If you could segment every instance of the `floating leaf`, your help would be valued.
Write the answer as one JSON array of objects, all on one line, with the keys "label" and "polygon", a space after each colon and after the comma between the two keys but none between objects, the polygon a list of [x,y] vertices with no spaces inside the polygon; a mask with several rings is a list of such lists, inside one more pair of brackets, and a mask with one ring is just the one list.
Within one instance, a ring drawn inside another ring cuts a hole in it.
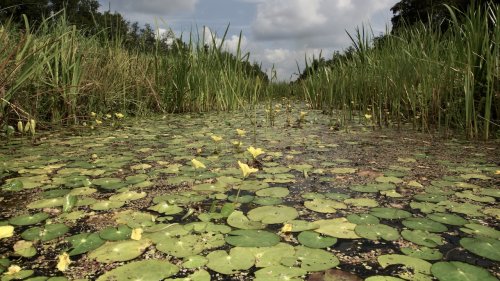
[{"label": "floating leaf", "polygon": [[425,247],[421,247],[423,248],[418,248],[414,249],[410,248],[401,248],[401,251],[406,255],[417,258],[421,259],[435,261],[433,260],[438,260],[442,259],[443,255],[442,254],[439,250]]},{"label": "floating leaf", "polygon": [[132,231],[132,229],[125,225],[120,225],[117,227],[108,227],[100,231],[99,234],[100,237],[105,240],[112,241],[125,240],[130,238]]},{"label": "floating leaf", "polygon": [[240,211],[233,211],[229,216],[227,220],[228,225],[238,228],[243,229],[261,229],[265,228],[265,224],[263,224],[260,222],[255,221],[251,221]]},{"label": "floating leaf", "polygon": [[337,208],[338,209],[344,209],[348,207],[343,203],[337,201],[326,199],[315,199],[313,200],[304,202],[304,206],[307,208],[316,212],[323,213],[335,213]]},{"label": "floating leaf", "polygon": [[66,238],[66,239],[71,245],[72,250],[67,253],[71,256],[82,254],[92,250],[96,249],[106,242],[100,237],[98,233],[82,233]]},{"label": "floating leaf", "polygon": [[276,224],[281,223],[292,220],[298,217],[298,213],[296,209],[286,206],[262,206],[264,207],[259,207],[252,210],[248,212],[248,218],[253,221],[259,221],[265,224]]},{"label": "floating leaf", "polygon": [[31,203],[27,205],[27,208],[30,209],[39,209],[48,208],[59,207],[63,205],[64,203],[64,198],[54,198],[50,199],[42,199]]},{"label": "floating leaf", "polygon": [[173,265],[167,261],[159,260],[144,260],[142,261],[132,262],[109,271],[103,275],[98,278],[97,281],[127,280],[162,280],[177,273],[179,270],[177,266]]},{"label": "floating leaf", "polygon": [[392,208],[385,208],[380,207],[376,208],[372,208],[370,211],[370,214],[379,218],[386,219],[400,219],[407,218],[411,217],[411,213],[408,212],[403,210]]},{"label": "floating leaf", "polygon": [[12,218],[8,222],[13,225],[20,226],[33,225],[43,221],[47,219],[50,216],[46,213],[40,212],[41,213],[23,215]]},{"label": "floating leaf", "polygon": [[434,214],[429,214],[427,217],[433,220],[444,224],[460,226],[466,224],[467,224],[468,221],[459,216],[454,214],[440,213],[432,213]]},{"label": "floating leaf", "polygon": [[318,249],[330,247],[334,245],[337,241],[337,239],[338,238],[321,236],[319,233],[311,231],[304,231],[299,234],[297,238],[300,243],[306,247]]},{"label": "floating leaf", "polygon": [[377,177],[375,180],[380,183],[392,183],[396,184],[401,183],[404,181],[399,178],[394,176],[379,176],[381,177]]},{"label": "floating leaf", "polygon": [[351,214],[346,217],[348,221],[354,224],[360,225],[371,224],[379,224],[379,222],[380,222],[378,218],[372,215],[368,214]]},{"label": "floating leaf", "polygon": [[318,228],[320,226],[312,222],[300,220],[292,220],[287,222],[284,224],[289,226],[287,227],[290,228],[286,231],[281,231],[284,232],[300,232],[308,230],[313,230]]},{"label": "floating leaf", "polygon": [[334,174],[352,174],[356,172],[358,170],[354,168],[334,168],[330,171]]},{"label": "floating leaf", "polygon": [[283,266],[281,265],[273,265],[275,266],[266,267],[255,272],[255,277],[254,281],[271,281],[269,280],[278,281],[300,281],[304,279],[300,278],[296,278],[307,274],[307,271],[301,268]]},{"label": "floating leaf", "polygon": [[90,206],[91,209],[94,210],[98,210],[102,211],[106,210],[115,209],[119,208],[123,206],[125,202],[117,201],[98,201]]},{"label": "floating leaf", "polygon": [[441,236],[436,234],[430,233],[426,231],[420,230],[403,230],[401,233],[404,239],[408,240],[416,244],[423,246],[430,247],[434,247],[442,245],[444,245],[444,243]]},{"label": "floating leaf", "polygon": [[219,250],[211,252],[207,256],[208,261],[207,267],[219,273],[228,275],[233,274],[241,270],[247,270],[253,266],[255,262],[254,254],[247,248],[236,247],[231,249],[229,253],[225,251]]},{"label": "floating leaf", "polygon": [[150,210],[152,210],[165,215],[173,215],[181,213],[183,210],[183,208],[173,204],[170,204],[166,202],[161,202],[154,206],[147,208]]},{"label": "floating leaf", "polygon": [[383,255],[378,257],[377,259],[382,268],[386,268],[387,266],[397,264],[401,264],[407,267],[412,269],[416,272],[429,275],[431,272],[431,263],[424,260],[404,255],[393,254],[391,255]]},{"label": "floating leaf", "polygon": [[125,202],[128,201],[132,201],[144,198],[147,194],[145,192],[141,192],[129,191],[128,192],[124,192],[122,193],[116,194],[110,197],[109,200],[114,201],[121,201]]},{"label": "floating leaf", "polygon": [[377,240],[381,238],[388,241],[393,241],[399,239],[400,236],[398,232],[395,228],[382,224],[366,224],[362,225],[357,225],[355,228],[355,233],[361,237],[366,238],[372,240]]},{"label": "floating leaf", "polygon": [[152,243],[148,240],[134,241],[136,240],[124,240],[126,241],[107,242],[103,245],[89,253],[89,259],[95,259],[102,263],[110,263],[120,261],[126,261],[134,259],[141,255],[145,250]]},{"label": "floating leaf", "polygon": [[185,268],[191,269],[195,268],[199,268],[207,264],[208,263],[208,259],[206,257],[198,255],[192,255],[194,256],[189,256],[184,258],[183,260],[182,267]]},{"label": "floating leaf", "polygon": [[62,224],[49,224],[44,227],[35,227],[28,229],[21,234],[22,238],[29,241],[40,240],[44,242],[57,238],[65,234],[70,229],[66,225]]},{"label": "floating leaf", "polygon": [[469,251],[477,255],[496,261],[500,261],[500,252],[497,250],[500,249],[500,240],[495,239],[483,237],[481,238],[462,238],[460,241],[460,245]]},{"label": "floating leaf", "polygon": [[178,238],[170,237],[164,237],[157,241],[156,248],[160,251],[176,257],[180,257],[181,258],[196,255],[200,253],[204,250],[209,249],[216,248],[224,245],[224,238],[222,234],[207,233],[202,235],[188,235],[182,236]]},{"label": "floating leaf", "polygon": [[483,268],[465,263],[456,261],[452,261],[450,262],[438,262],[432,265],[431,270],[432,274],[441,281],[494,281],[499,280],[490,273],[490,272]]},{"label": "floating leaf", "polygon": [[277,245],[270,247],[257,247],[253,248],[249,247],[248,249],[254,254],[255,258],[255,267],[266,267],[279,265],[283,257],[292,256],[295,254],[295,250],[293,246],[283,243],[278,243]]},{"label": "floating leaf", "polygon": [[288,188],[280,187],[271,187],[273,188],[269,188],[258,190],[256,193],[257,196],[266,197],[275,197],[282,198],[288,196],[289,192]]},{"label": "floating leaf", "polygon": [[273,246],[279,243],[280,237],[273,233],[267,231],[259,230],[235,230],[228,233],[228,235],[225,239],[227,243],[234,246],[245,247],[268,247]]},{"label": "floating leaf", "polygon": [[356,234],[354,230],[357,224],[350,223],[347,219],[343,218],[335,218],[337,219],[324,220],[314,221],[315,224],[319,225],[319,228],[313,231],[338,238],[347,239],[354,239],[361,238]]},{"label": "floating leaf", "polygon": [[352,199],[348,199],[344,200],[344,203],[358,207],[376,207],[379,205],[378,202],[373,199],[367,198],[350,198]]},{"label": "floating leaf", "polygon": [[16,255],[20,255],[18,256],[29,258],[35,256],[37,252],[34,246],[33,247],[33,242],[26,241],[22,240],[20,240],[15,243],[13,248]]},{"label": "floating leaf", "polygon": [[295,259],[300,262],[300,268],[301,268],[309,272],[314,271],[320,271],[329,269],[335,267],[340,263],[336,256],[331,253],[321,249],[313,249],[306,247],[300,246],[296,246],[296,252],[294,256]]},{"label": "floating leaf", "polygon": [[466,233],[481,237],[481,236],[493,238],[498,239],[500,239],[500,231],[490,227],[478,224],[466,224],[465,223],[464,228],[460,228],[460,230]]},{"label": "floating leaf", "polygon": [[424,218],[408,218],[402,221],[403,225],[409,228],[414,229],[422,230],[430,232],[444,232],[448,230],[446,226],[436,221]]},{"label": "floating leaf", "polygon": [[310,281],[363,281],[363,279],[352,273],[351,273],[337,269],[330,269],[323,272],[317,272],[310,274],[307,280]]}]

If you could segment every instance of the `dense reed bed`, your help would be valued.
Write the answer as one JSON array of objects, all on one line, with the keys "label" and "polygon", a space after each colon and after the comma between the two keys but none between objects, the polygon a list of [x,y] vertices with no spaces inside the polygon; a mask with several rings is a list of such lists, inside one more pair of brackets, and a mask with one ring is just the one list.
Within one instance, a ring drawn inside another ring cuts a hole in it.
[{"label": "dense reed bed", "polygon": [[465,14],[461,14],[449,7],[454,22],[446,32],[440,32],[436,26],[422,25],[410,27],[386,36],[374,46],[370,42],[370,34],[364,29],[359,29],[351,36],[355,49],[352,58],[337,61],[332,67],[321,68],[296,84],[302,96],[315,108],[326,109],[330,111],[340,109],[338,118],[342,121],[351,118],[357,114],[380,126],[392,124],[399,126],[405,123],[411,123],[415,128],[425,131],[441,130],[448,133],[450,129],[461,131],[471,138],[490,138],[494,132],[499,132],[500,104],[500,26],[497,21],[500,16],[500,5],[491,5],[488,9],[474,7]]},{"label": "dense reed bed", "polygon": [[3,23],[0,28],[0,125],[15,124],[19,120],[33,119],[59,124],[82,124],[94,111],[98,114],[106,114],[118,112],[138,116],[155,113],[219,110],[228,110],[240,108],[246,104],[260,99],[267,76],[250,72],[249,54],[243,54],[238,50],[236,54],[231,54],[223,50],[224,35],[217,40],[192,33],[185,44],[180,40],[174,40],[169,50],[161,50],[159,44],[150,52],[126,50],[120,40],[109,40],[99,34],[89,37],[66,22],[64,17],[46,19],[38,28],[34,29],[27,24],[20,29],[9,23]]}]

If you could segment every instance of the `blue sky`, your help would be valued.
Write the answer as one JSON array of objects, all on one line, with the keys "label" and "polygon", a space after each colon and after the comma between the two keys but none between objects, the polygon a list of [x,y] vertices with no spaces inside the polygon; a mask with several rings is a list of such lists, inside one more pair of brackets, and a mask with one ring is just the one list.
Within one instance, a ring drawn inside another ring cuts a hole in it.
[{"label": "blue sky", "polygon": [[298,72],[297,63],[303,68],[305,57],[317,56],[321,53],[323,57],[329,58],[335,50],[343,50],[351,44],[345,30],[352,32],[358,25],[369,24],[375,35],[382,34],[390,24],[391,13],[390,8],[399,0],[150,0],[146,1],[128,0],[99,0],[103,10],[107,10],[110,4],[111,11],[118,11],[131,21],[137,21],[142,24],[147,23],[156,24],[163,30],[170,29],[178,36],[182,33],[185,37],[191,30],[203,32],[203,26],[209,27],[205,31],[221,37],[228,24],[231,24],[226,42],[226,47],[230,52],[236,48],[240,31],[243,32],[242,43],[243,51],[251,53],[251,60],[262,63],[263,69],[269,71],[274,66],[280,80],[295,79],[294,73]]}]

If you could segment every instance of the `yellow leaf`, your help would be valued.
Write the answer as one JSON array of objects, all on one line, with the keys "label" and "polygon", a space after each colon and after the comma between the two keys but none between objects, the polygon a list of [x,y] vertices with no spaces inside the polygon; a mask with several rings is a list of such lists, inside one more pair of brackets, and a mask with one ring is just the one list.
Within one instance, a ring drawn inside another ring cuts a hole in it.
[{"label": "yellow leaf", "polygon": [[292,225],[290,224],[283,224],[285,225],[281,228],[281,232],[283,233],[287,233],[292,231]]},{"label": "yellow leaf", "polygon": [[66,253],[64,253],[58,256],[58,261],[57,268],[58,270],[63,272],[67,270],[69,266],[72,261],[70,259],[68,254]]},{"label": "yellow leaf", "polygon": [[254,168],[250,168],[247,164],[241,163],[243,162],[238,161],[239,166],[242,171],[244,179],[245,178],[252,173],[254,173],[258,171],[258,169]]},{"label": "yellow leaf", "polygon": [[19,132],[23,133],[24,129],[23,131],[23,123],[22,121],[18,121],[17,126]]},{"label": "yellow leaf", "polygon": [[204,168],[206,168],[206,166],[201,162],[195,159],[192,159],[191,161],[195,169]]},{"label": "yellow leaf", "polygon": [[137,240],[135,241],[141,240],[142,236],[143,230],[144,229],[138,228],[132,230],[131,239],[133,240]]},{"label": "yellow leaf", "polygon": [[5,226],[0,226],[0,239],[5,238],[12,237],[14,233],[14,227],[9,225]]},{"label": "yellow leaf", "polygon": [[224,138],[214,135],[212,135],[211,138],[216,142],[218,142],[222,140]]},{"label": "yellow leaf", "polygon": [[241,136],[245,136],[246,132],[245,130],[240,129],[236,129],[238,135]]},{"label": "yellow leaf", "polygon": [[247,149],[247,151],[252,155],[254,159],[258,157],[260,155],[264,153],[264,152],[261,148],[257,148],[257,149],[252,146]]},{"label": "yellow leaf", "polygon": [[17,265],[11,265],[10,267],[9,265],[8,271],[4,274],[9,275],[13,275],[21,271],[21,267]]},{"label": "yellow leaf", "polygon": [[30,130],[32,135],[35,135],[36,131],[36,121],[33,119],[31,119],[30,122]]}]

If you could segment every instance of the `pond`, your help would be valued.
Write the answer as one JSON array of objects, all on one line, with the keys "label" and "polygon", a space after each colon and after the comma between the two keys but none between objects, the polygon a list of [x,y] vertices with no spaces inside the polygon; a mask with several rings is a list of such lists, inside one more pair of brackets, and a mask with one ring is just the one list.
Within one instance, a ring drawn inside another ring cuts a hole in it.
[{"label": "pond", "polygon": [[500,234],[498,230],[500,186],[500,142],[469,142],[458,139],[445,139],[408,130],[373,130],[369,119],[356,119],[345,129],[319,111],[280,111],[271,121],[266,111],[172,115],[140,120],[125,120],[118,124],[104,123],[97,127],[41,133],[34,144],[29,139],[15,138],[0,148],[0,280],[334,280],[499,280]]}]

